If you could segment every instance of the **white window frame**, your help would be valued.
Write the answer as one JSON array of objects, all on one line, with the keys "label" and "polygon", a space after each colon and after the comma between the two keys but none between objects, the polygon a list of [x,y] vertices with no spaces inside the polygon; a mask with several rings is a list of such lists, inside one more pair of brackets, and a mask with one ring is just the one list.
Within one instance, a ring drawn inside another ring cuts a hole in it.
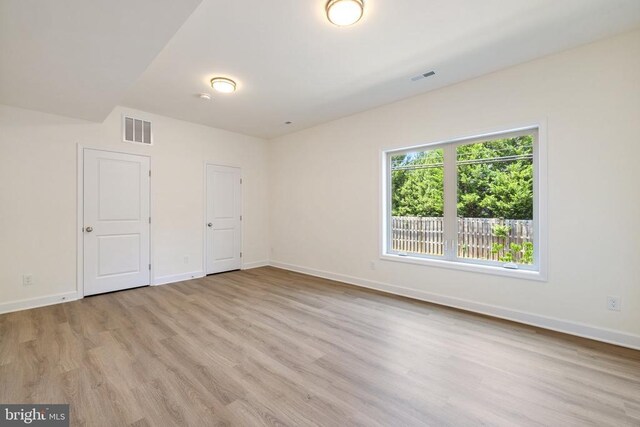
[{"label": "white window frame", "polygon": [[[546,209],[546,128],[541,124],[536,124],[480,134],[408,147],[381,150],[382,169],[381,192],[381,220],[380,258],[384,260],[446,268],[533,280],[547,281],[547,243],[546,232],[547,228]],[[534,133],[533,157],[534,237],[534,265],[518,265],[517,269],[505,268],[505,263],[493,261],[462,258],[457,257],[457,162],[456,147],[494,139],[528,135]],[[404,254],[391,250],[392,232],[390,225],[391,213],[391,156],[430,149],[444,149],[444,237],[447,247],[443,256],[411,253]]]}]

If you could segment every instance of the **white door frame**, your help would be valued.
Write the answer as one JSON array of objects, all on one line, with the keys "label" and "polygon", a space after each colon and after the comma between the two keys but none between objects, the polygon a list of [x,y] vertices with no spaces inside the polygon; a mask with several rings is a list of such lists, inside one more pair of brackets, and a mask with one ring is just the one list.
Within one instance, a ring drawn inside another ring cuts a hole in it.
[{"label": "white door frame", "polygon": [[244,205],[243,200],[244,196],[243,185],[243,171],[241,167],[237,165],[216,162],[216,163],[205,161],[203,167],[203,215],[202,219],[203,235],[203,275],[207,277],[207,229],[208,231],[207,222],[207,198],[208,194],[207,183],[207,166],[219,166],[236,168],[240,170],[241,184],[240,189],[241,193],[240,202],[240,214],[242,218],[240,225],[240,250],[242,254],[241,261],[241,270],[245,269],[244,268],[243,231],[244,227],[243,225],[244,221],[243,208]]},{"label": "white door frame", "polygon": [[[84,298],[84,234],[83,230],[84,224],[84,150],[89,149],[99,151],[148,157],[150,164],[150,169],[152,169],[152,159],[151,155],[143,154],[132,152],[121,151],[85,146],[81,144],[77,144],[77,195],[76,193],[77,207],[76,236],[77,240],[76,255],[76,292],[79,299]],[[149,285],[153,285],[154,281],[154,272],[155,266],[153,262],[153,223],[152,182],[150,178],[149,193],[149,214],[152,219],[149,230],[149,238],[151,267],[149,281]]]}]

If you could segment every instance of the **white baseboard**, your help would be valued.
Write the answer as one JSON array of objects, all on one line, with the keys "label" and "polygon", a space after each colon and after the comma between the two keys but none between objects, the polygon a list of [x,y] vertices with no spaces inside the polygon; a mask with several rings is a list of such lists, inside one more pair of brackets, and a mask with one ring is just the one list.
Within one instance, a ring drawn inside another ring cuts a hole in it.
[{"label": "white baseboard", "polygon": [[241,270],[247,270],[255,268],[263,267],[268,266],[270,265],[269,261],[257,261],[255,262],[243,263]]},{"label": "white baseboard", "polygon": [[640,350],[640,335],[633,334],[585,324],[492,305],[427,292],[341,274],[324,271],[275,261],[271,261],[270,265],[274,267],[346,283],[437,304],[461,309],[551,330],[630,348]]},{"label": "white baseboard", "polygon": [[0,303],[0,314],[40,307],[77,300],[82,298],[77,291],[73,291],[64,293],[15,301],[3,303]]},{"label": "white baseboard", "polygon": [[152,285],[156,286],[179,282],[192,279],[204,277],[204,273],[201,271],[194,272],[182,273],[180,274],[163,276],[154,278]]}]

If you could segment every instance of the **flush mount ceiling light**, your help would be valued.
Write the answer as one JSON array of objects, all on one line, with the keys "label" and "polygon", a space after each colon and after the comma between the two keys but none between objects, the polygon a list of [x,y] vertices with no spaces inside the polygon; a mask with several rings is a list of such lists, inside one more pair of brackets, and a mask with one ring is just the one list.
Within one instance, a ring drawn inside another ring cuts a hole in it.
[{"label": "flush mount ceiling light", "polygon": [[218,92],[223,93],[233,93],[236,89],[236,83],[232,80],[227,78],[221,77],[214,77],[210,82],[213,89]]},{"label": "flush mount ceiling light", "polygon": [[363,14],[364,4],[363,0],[329,0],[326,6],[327,17],[329,21],[338,26],[346,26],[351,25],[359,21]]}]

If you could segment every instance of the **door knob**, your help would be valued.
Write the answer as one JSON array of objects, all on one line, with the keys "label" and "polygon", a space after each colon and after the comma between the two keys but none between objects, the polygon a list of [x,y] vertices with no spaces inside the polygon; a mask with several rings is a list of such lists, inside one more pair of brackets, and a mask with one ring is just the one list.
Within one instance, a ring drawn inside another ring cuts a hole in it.
[{"label": "door knob", "polygon": [[209,227],[212,227],[213,224],[210,222],[206,225]]},{"label": "door knob", "polygon": [[91,233],[93,230],[94,229],[90,226],[89,226],[85,228],[85,230],[87,233]]}]

